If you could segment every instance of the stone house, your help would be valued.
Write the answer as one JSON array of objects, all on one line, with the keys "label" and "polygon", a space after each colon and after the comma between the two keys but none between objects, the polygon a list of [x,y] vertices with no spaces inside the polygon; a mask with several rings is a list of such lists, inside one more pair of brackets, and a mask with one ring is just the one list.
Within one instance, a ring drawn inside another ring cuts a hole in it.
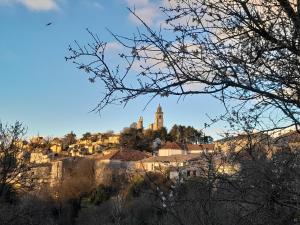
[{"label": "stone house", "polygon": [[199,154],[205,152],[213,152],[215,147],[215,145],[213,144],[186,144],[175,142],[167,142],[160,148],[158,152],[158,156],[169,156],[176,155],[195,154]]},{"label": "stone house", "polygon": [[41,164],[46,163],[50,163],[51,159],[52,158],[48,155],[50,154],[45,154],[45,153],[41,151],[39,152],[31,152],[30,155],[30,163]]},{"label": "stone house", "polygon": [[31,165],[30,170],[27,172],[29,173],[28,176],[29,179],[27,184],[25,185],[32,188],[33,189],[38,189],[50,184],[51,182],[51,170],[52,164],[50,163],[42,163],[40,164],[35,164]]},{"label": "stone house", "polygon": [[61,153],[62,151],[62,144],[52,144],[50,148],[50,150],[54,153]]},{"label": "stone house", "polygon": [[200,159],[200,155],[198,154],[187,154],[183,155],[182,153],[181,155],[177,154],[179,155],[161,156],[156,156],[141,160],[137,166],[138,169],[142,171],[149,172],[165,172],[171,168],[178,168],[183,167],[192,163],[192,162],[199,161]]},{"label": "stone house", "polygon": [[153,172],[164,173],[172,179],[185,178],[195,177],[206,176],[205,171],[207,171],[209,167],[213,166],[215,173],[232,175],[239,171],[239,164],[231,164],[223,160],[221,155],[215,154],[198,154],[192,153],[190,154],[186,154],[166,156],[154,156],[140,161],[139,163],[138,170],[146,172]]},{"label": "stone house", "polygon": [[122,174],[128,173],[132,172],[136,170],[136,166],[139,161],[147,158],[151,156],[150,155],[140,151],[134,150],[121,150],[117,149],[119,150],[112,150],[104,152],[105,153],[100,155],[94,156],[90,156],[95,162],[95,178],[97,183],[101,183],[105,182],[106,178],[110,176],[116,177]]}]

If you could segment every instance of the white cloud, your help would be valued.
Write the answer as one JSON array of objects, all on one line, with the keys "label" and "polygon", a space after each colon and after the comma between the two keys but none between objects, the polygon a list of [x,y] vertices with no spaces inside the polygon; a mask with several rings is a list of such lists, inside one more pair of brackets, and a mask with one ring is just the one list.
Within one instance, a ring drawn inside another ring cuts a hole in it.
[{"label": "white cloud", "polygon": [[148,6],[150,2],[148,1],[150,0],[127,0],[128,5],[133,6],[139,7],[143,7]]},{"label": "white cloud", "polygon": [[[127,0],[127,3],[130,8],[134,11],[134,13],[148,25],[153,25],[156,19],[157,14],[158,16],[157,12],[159,9],[159,5],[155,4],[149,0]],[[141,24],[140,20],[135,16],[135,15],[131,14],[129,16],[130,21],[131,21],[136,24]]]},{"label": "white cloud", "polygon": [[29,9],[31,10],[42,11],[54,10],[58,8],[58,7],[55,1],[53,0],[17,0],[24,5]]},{"label": "white cloud", "polygon": [[165,7],[175,7],[179,4],[182,4],[180,2],[173,0],[163,0],[162,2],[162,6]]},{"label": "white cloud", "polygon": [[116,42],[108,42],[106,45],[106,50],[110,52],[113,52],[118,51],[123,49],[123,47],[120,43]]},{"label": "white cloud", "polygon": [[88,9],[92,8],[95,9],[102,10],[104,9],[103,5],[97,1],[91,1],[88,0],[80,2],[83,3],[84,6],[90,8]]},{"label": "white cloud", "polygon": [[[156,9],[153,7],[146,7],[142,8],[139,8],[135,10],[135,14],[141,19],[148,25],[153,25],[155,17],[155,16],[157,9]],[[135,15],[131,14],[129,15],[129,19],[133,22],[137,24],[140,24],[140,21]]]},{"label": "white cloud", "polygon": [[9,5],[20,4],[24,6],[30,10],[37,11],[44,11],[57,10],[58,8],[58,6],[55,0],[0,0],[0,5]]},{"label": "white cloud", "polygon": [[[177,5],[184,4],[180,1],[176,0],[126,0],[128,7],[133,10],[138,17],[143,20],[146,24],[150,26],[154,25],[157,26],[166,26],[164,19],[162,15],[160,7],[173,8],[177,6]],[[139,19],[134,15],[130,13],[129,17],[130,21],[131,21],[136,24],[140,25],[141,23]]]}]

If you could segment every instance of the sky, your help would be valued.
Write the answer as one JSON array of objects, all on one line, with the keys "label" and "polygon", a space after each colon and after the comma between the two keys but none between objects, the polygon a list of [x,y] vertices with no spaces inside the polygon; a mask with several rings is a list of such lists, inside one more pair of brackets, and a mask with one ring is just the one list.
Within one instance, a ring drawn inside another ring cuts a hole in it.
[{"label": "sky", "polygon": [[[129,13],[127,7],[135,8],[137,13],[149,24],[155,26],[159,18],[157,5],[165,3],[158,0],[7,0],[0,0],[0,113],[0,121],[6,125],[20,120],[28,128],[27,135],[62,136],[71,131],[75,132],[78,136],[86,132],[104,132],[112,129],[117,133],[137,120],[140,116],[144,116],[144,127],[153,122],[156,109],[160,103],[164,112],[165,125],[169,130],[174,124],[191,125],[198,129],[204,128],[204,123],[209,121],[207,114],[211,117],[219,115],[222,111],[222,106],[218,101],[208,96],[190,96],[180,100],[174,97],[153,99],[147,107],[145,106],[151,97],[141,97],[131,102],[125,107],[118,105],[109,106],[102,111],[100,115],[91,111],[96,105],[101,96],[102,86],[98,83],[90,84],[85,73],[78,70],[74,64],[65,61],[65,56],[69,55],[68,46],[76,41],[85,44],[90,40],[86,28],[98,34],[101,39],[108,42],[112,55],[112,60],[119,60],[114,55],[114,50],[118,47],[109,33],[107,28],[121,35],[132,35],[140,25],[136,19]],[[221,125],[213,127],[205,131],[216,138],[222,131]],[[53,23],[47,27],[47,23]]]}]

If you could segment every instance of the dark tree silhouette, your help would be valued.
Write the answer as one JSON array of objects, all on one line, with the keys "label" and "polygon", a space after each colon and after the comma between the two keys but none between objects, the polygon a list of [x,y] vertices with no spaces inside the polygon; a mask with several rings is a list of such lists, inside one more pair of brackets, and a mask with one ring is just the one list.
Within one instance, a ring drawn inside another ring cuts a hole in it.
[{"label": "dark tree silhouette", "polygon": [[83,134],[82,137],[83,140],[87,140],[92,137],[92,136],[90,132],[87,132]]},{"label": "dark tree silhouette", "polygon": [[191,126],[187,126],[179,125],[175,124],[171,129],[169,133],[168,134],[168,140],[170,141],[190,143],[192,144],[209,143],[213,141],[212,137],[206,135],[200,130],[198,130]]},{"label": "dark tree silhouette", "polygon": [[144,151],[145,150],[150,150],[149,141],[145,136],[142,130],[139,130],[135,128],[129,127],[131,128],[124,128],[120,135],[120,146],[126,149],[131,149]]},{"label": "dark tree silhouette", "polygon": [[65,135],[63,139],[63,148],[65,151],[68,147],[68,146],[76,143],[76,134],[71,131],[71,132]]},{"label": "dark tree silhouette", "polygon": [[10,200],[11,195],[15,190],[17,188],[24,188],[27,183],[28,174],[27,172],[29,167],[27,162],[28,158],[25,151],[22,147],[22,138],[24,135],[26,130],[20,121],[12,125],[4,125],[0,122],[0,200]]}]

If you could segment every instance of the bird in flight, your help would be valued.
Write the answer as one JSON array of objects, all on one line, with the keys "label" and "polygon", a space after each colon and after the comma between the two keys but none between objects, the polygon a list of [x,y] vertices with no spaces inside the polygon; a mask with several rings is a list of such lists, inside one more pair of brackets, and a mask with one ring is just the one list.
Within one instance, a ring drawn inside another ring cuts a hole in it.
[{"label": "bird in flight", "polygon": [[50,22],[45,25],[48,26],[52,25],[52,22]]}]

